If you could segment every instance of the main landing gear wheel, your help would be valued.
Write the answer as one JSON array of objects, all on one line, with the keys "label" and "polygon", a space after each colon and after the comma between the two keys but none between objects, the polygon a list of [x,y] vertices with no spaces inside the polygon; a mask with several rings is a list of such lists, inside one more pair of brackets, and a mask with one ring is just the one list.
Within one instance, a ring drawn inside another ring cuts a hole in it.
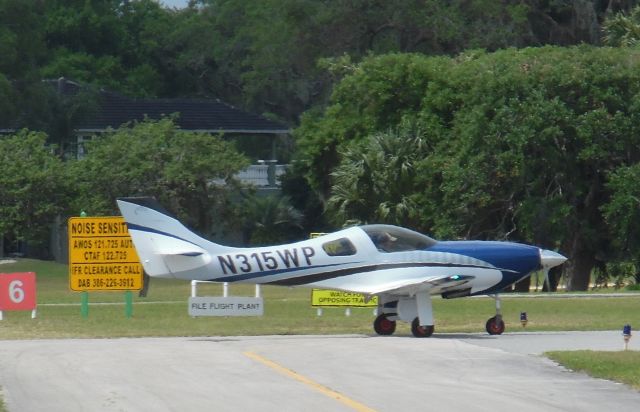
[{"label": "main landing gear wheel", "polygon": [[501,318],[493,317],[486,322],[486,328],[487,332],[491,335],[500,335],[504,332],[505,328],[505,324],[503,320]]},{"label": "main landing gear wheel", "polygon": [[386,336],[391,335],[395,332],[396,328],[396,321],[389,320],[386,314],[380,314],[374,321],[373,325],[374,329],[377,334]]},{"label": "main landing gear wheel", "polygon": [[414,336],[420,338],[424,338],[429,337],[433,334],[434,330],[434,325],[427,325],[421,326],[419,323],[419,319],[416,317],[412,322],[411,326],[411,330]]}]

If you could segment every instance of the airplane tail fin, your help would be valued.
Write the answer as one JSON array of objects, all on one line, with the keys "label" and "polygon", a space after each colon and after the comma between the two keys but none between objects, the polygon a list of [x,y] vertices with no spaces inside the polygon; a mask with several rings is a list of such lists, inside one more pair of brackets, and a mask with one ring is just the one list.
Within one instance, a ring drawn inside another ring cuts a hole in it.
[{"label": "airplane tail fin", "polygon": [[123,198],[117,199],[118,206],[126,222],[135,247],[146,273],[153,277],[181,277],[180,272],[190,272],[207,265],[211,260],[211,254],[216,254],[233,249],[209,241],[195,234],[167,212],[155,199],[147,197]]}]

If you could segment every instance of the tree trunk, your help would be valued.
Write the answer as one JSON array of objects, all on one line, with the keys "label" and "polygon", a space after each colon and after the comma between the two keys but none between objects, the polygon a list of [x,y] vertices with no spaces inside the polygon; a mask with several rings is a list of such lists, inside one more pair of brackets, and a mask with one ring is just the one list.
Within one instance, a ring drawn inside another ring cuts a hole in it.
[{"label": "tree trunk", "polygon": [[548,277],[548,283],[546,277],[543,282],[542,292],[556,292],[557,290],[558,284],[562,274],[562,266],[557,266],[549,270]]},{"label": "tree trunk", "polygon": [[567,262],[565,270],[568,278],[567,289],[569,291],[587,291],[589,287],[591,272],[596,262],[593,252],[587,249],[579,235],[576,235],[573,240],[573,244],[571,248],[570,260]]},{"label": "tree trunk", "polygon": [[521,280],[514,285],[514,292],[527,293],[530,291],[531,279],[531,275],[526,278]]}]

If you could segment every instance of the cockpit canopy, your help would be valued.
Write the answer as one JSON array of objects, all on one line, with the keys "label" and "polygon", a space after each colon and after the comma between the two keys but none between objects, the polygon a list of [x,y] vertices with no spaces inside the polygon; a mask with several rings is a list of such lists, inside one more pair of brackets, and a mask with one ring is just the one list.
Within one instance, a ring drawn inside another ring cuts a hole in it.
[{"label": "cockpit canopy", "polygon": [[361,227],[380,251],[385,252],[393,252],[419,250],[423,250],[435,245],[437,241],[425,235],[405,228],[389,225],[366,225]]}]

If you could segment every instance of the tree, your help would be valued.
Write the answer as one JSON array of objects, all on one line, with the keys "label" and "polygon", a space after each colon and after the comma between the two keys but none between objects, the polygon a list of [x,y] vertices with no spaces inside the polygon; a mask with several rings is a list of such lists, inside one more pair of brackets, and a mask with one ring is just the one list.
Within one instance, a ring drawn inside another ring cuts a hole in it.
[{"label": "tree", "polygon": [[[639,154],[637,142],[640,137],[633,125],[637,116],[635,99],[640,91],[637,57],[622,50],[579,47],[566,49],[555,48],[512,50],[482,56],[459,66],[462,72],[450,73],[453,87],[459,89],[461,105],[456,111],[452,130],[457,137],[444,153],[451,160],[441,168],[445,203],[451,205],[446,211],[454,211],[454,220],[462,222],[476,234],[487,233],[494,237],[504,234],[510,237],[536,243],[548,248],[560,248],[571,258],[565,268],[570,290],[588,289],[591,270],[600,261],[611,259],[611,239],[606,236],[607,230],[600,208],[608,202],[610,193],[605,186],[608,172],[637,158]],[[434,101],[440,101],[437,95],[432,95]],[[432,166],[424,170],[438,170]],[[435,194],[426,197],[433,200]]]},{"label": "tree", "polygon": [[180,131],[169,117],[158,121],[148,121],[124,126],[103,136],[99,136],[87,145],[87,157],[74,163],[73,168],[81,193],[77,207],[95,215],[116,213],[115,199],[119,197],[141,195],[154,196],[182,220],[206,235],[211,235],[225,219],[226,215],[234,214],[230,197],[237,186],[232,176],[248,165],[248,161],[233,148],[232,144],[209,134]]},{"label": "tree", "polygon": [[607,184],[612,193],[610,202],[603,206],[604,214],[611,232],[614,245],[619,254],[619,260],[631,262],[635,265],[635,275],[636,283],[640,283],[640,188],[637,183],[640,178],[640,162],[629,166],[623,166],[611,172]]},{"label": "tree", "polygon": [[[440,77],[442,71],[446,71],[450,60],[443,58],[429,58],[415,54],[392,54],[365,59],[361,64],[349,69],[351,73],[343,78],[333,91],[332,102],[324,111],[310,111],[302,117],[300,127],[293,132],[298,144],[299,158],[305,164],[307,172],[306,176],[313,188],[326,200],[330,194],[331,180],[331,173],[339,161],[338,153],[353,141],[360,142],[368,135],[394,128],[406,117],[413,118],[419,110],[430,82]],[[430,128],[428,135],[438,139],[438,131]]]},{"label": "tree", "polygon": [[216,96],[256,112],[272,114],[290,123],[296,122],[300,113],[318,105],[323,105],[331,92],[334,80],[316,64],[319,60],[348,55],[357,63],[370,54],[383,54],[396,52],[432,55],[454,55],[471,48],[481,48],[492,51],[504,48],[561,44],[599,43],[599,23],[616,2],[520,1],[468,0],[440,1],[395,1],[365,0],[322,2],[307,0],[204,0],[176,15],[175,28],[165,39],[163,55],[169,57],[164,65],[181,77],[174,90],[186,90],[180,86],[196,87],[197,93]]},{"label": "tree", "polygon": [[49,257],[46,251],[48,244],[50,227],[57,215],[66,211],[72,194],[64,166],[60,159],[52,154],[51,148],[46,145],[46,134],[22,130],[15,134],[6,136],[0,136],[0,204],[0,237],[5,237],[9,239],[28,242],[30,246],[40,248],[43,257]]},{"label": "tree", "polygon": [[156,58],[168,27],[171,13],[152,0],[141,0],[132,2],[115,0],[67,0],[63,1],[51,0],[45,3],[45,18],[43,23],[47,43],[50,50],[49,57],[41,69],[41,75],[45,78],[57,78],[62,76],[86,83],[91,83],[134,96],[156,96],[164,89]]},{"label": "tree", "polygon": [[394,224],[404,226],[417,227],[420,214],[417,209],[414,197],[419,190],[416,184],[417,162],[429,154],[426,140],[420,131],[412,128],[408,125],[403,125],[394,129],[374,134],[366,138],[363,144],[352,144],[341,155],[341,161],[332,174],[332,182],[331,195],[327,203],[327,212],[333,216],[334,223],[340,226],[348,222],[366,223],[370,222]]},{"label": "tree", "polygon": [[289,200],[286,196],[278,195],[271,195],[261,196],[253,194],[251,195],[245,195],[242,204],[240,216],[243,222],[243,227],[244,243],[254,245],[271,245],[277,243],[285,243],[300,238],[302,226],[302,214],[290,204]]},{"label": "tree", "polygon": [[48,99],[40,81],[39,72],[39,66],[48,54],[41,21],[45,18],[42,2],[35,0],[0,0],[0,68],[0,129],[11,129],[16,130],[27,127],[33,130],[40,130],[39,126],[43,124],[42,118],[48,119]]},{"label": "tree", "polygon": [[609,17],[604,21],[603,26],[604,36],[603,40],[606,45],[614,47],[633,47],[640,44],[640,6],[636,6],[628,15],[623,12],[617,13]]},{"label": "tree", "polygon": [[317,64],[319,60],[349,55],[357,63],[370,54],[415,52],[430,55],[454,55],[471,48],[481,48],[492,51],[504,48],[561,44],[599,43],[600,23],[609,13],[628,9],[638,1],[536,1],[453,0],[449,1],[361,0],[322,2],[309,0],[204,0],[191,2],[189,7],[179,10],[164,8],[157,0],[0,0],[0,18],[4,23],[0,31],[0,72],[12,80],[23,76],[19,73],[33,72],[40,78],[57,78],[63,76],[134,96],[186,97],[191,96],[219,98],[241,107],[295,124],[301,113],[317,105],[324,105],[331,92],[334,80]]},{"label": "tree", "polygon": [[[366,136],[407,120],[414,121],[428,136],[430,151],[417,163],[419,194],[413,197],[422,213],[418,226],[440,237],[511,239],[535,243],[550,249],[558,248],[571,259],[565,267],[571,289],[587,289],[591,270],[600,260],[612,259],[611,240],[600,208],[608,203],[610,192],[606,185],[608,173],[621,166],[633,164],[639,157],[636,101],[640,91],[640,51],[581,46],[572,48],[511,49],[492,53],[472,51],[454,58],[431,58],[415,55],[391,55],[367,58],[337,85],[330,105],[323,113],[306,116],[296,134],[300,142],[302,161],[309,165],[309,181],[322,191],[331,186],[330,173],[340,161],[345,147],[363,142]],[[374,202],[367,206],[375,210],[379,205]]]},{"label": "tree", "polygon": [[42,2],[35,0],[0,0],[0,54],[2,58],[0,62],[0,73],[13,80],[18,79],[30,79],[35,74],[39,63],[46,55],[46,45],[42,28],[43,11]]}]

